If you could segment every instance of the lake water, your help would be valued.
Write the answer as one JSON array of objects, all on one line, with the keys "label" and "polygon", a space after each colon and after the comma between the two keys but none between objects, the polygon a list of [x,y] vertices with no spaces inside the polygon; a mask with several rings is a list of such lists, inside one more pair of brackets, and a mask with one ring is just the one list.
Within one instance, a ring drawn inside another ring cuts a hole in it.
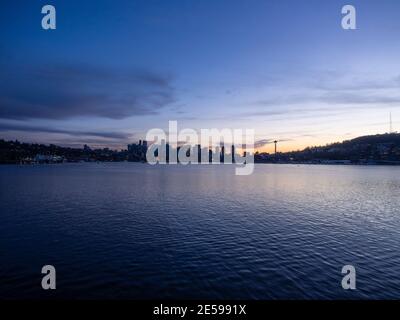
[{"label": "lake water", "polygon": [[[252,176],[234,176],[234,166],[223,165],[183,166],[154,166],[136,163],[103,163],[24,166],[0,166],[0,298],[145,298],[310,299],[400,298],[400,167],[355,166],[257,165]],[[41,290],[41,267],[48,264],[55,265],[57,272],[57,290]],[[353,264],[357,272],[357,291],[346,291],[341,288],[342,265]]]}]

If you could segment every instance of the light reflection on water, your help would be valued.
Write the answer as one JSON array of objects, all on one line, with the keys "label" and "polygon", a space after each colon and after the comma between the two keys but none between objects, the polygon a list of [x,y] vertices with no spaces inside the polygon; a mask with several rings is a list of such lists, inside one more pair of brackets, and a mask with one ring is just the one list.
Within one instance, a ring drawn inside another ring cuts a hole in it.
[{"label": "light reflection on water", "polygon": [[[252,176],[235,176],[233,166],[153,166],[131,163],[102,163],[29,166],[0,166],[1,223],[0,228],[0,297],[137,298],[185,298],[268,299],[399,298],[400,234],[400,167],[257,165]],[[48,293],[40,289],[41,266],[52,263],[57,269],[57,290]],[[351,292],[341,289],[341,267],[350,263],[357,268],[357,290]]]}]

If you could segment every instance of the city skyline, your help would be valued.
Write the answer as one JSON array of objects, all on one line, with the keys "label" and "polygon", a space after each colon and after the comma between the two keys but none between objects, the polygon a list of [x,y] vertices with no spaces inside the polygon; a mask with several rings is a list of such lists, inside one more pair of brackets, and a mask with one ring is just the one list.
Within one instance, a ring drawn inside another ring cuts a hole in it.
[{"label": "city skyline", "polygon": [[[394,131],[399,128],[400,110],[400,71],[398,59],[400,45],[397,40],[400,22],[396,14],[400,8],[399,1],[351,1],[357,10],[357,30],[342,30],[341,23],[343,1],[309,1],[302,3],[290,1],[220,1],[153,1],[126,1],[115,5],[110,1],[98,1],[95,6],[87,3],[51,1],[57,11],[57,30],[42,30],[41,23],[41,3],[27,2],[22,9],[16,4],[8,3],[0,13],[3,44],[0,48],[0,138],[5,139],[80,147],[86,144],[96,147],[103,146],[120,149],[129,143],[144,139],[148,129],[166,128],[169,120],[177,120],[181,128],[255,128],[259,151],[273,152],[275,140],[279,140],[279,150],[286,151],[341,141],[364,135],[389,132],[389,113]],[[16,20],[9,12],[19,12]]]}]

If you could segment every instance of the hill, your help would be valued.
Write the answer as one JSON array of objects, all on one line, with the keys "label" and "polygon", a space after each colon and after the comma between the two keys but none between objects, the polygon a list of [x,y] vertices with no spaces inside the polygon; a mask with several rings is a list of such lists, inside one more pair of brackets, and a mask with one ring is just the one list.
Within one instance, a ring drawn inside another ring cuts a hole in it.
[{"label": "hill", "polygon": [[280,153],[275,155],[259,154],[256,155],[256,162],[281,162],[288,163],[292,162],[301,163],[346,163],[369,164],[400,164],[400,133],[391,133],[389,134],[382,134],[358,137],[354,139],[336,143],[329,144],[325,146],[318,146],[305,148],[304,150],[292,152]]}]

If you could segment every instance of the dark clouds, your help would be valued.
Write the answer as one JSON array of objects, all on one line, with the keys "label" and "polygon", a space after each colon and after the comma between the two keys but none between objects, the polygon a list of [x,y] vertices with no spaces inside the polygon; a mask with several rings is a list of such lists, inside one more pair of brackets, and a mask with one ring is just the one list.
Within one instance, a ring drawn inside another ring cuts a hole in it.
[{"label": "dark clouds", "polygon": [[29,119],[54,119],[61,120],[79,117],[99,117],[113,119],[122,119],[133,116],[157,114],[164,107],[174,101],[173,90],[170,77],[144,70],[121,70],[75,65],[55,65],[43,67],[11,68],[3,68],[0,72],[0,118],[24,120]]},{"label": "dark clouds", "polygon": [[273,140],[271,139],[260,139],[262,140],[258,140],[254,142],[254,148],[260,148],[269,144],[273,143]]},{"label": "dark clouds", "polygon": [[[254,142],[254,148],[260,148],[270,144],[273,144],[275,140],[273,139],[261,139]],[[277,141],[278,143],[281,142],[294,141],[291,139],[281,139]]]},{"label": "dark clouds", "polygon": [[36,126],[24,125],[10,124],[0,123],[0,132],[9,131],[32,132],[43,133],[64,134],[76,137],[86,136],[93,137],[109,139],[118,140],[127,140],[131,138],[131,134],[122,132],[116,132],[110,131],[106,132],[86,131],[74,131],[70,130],[60,129],[41,127]]}]

